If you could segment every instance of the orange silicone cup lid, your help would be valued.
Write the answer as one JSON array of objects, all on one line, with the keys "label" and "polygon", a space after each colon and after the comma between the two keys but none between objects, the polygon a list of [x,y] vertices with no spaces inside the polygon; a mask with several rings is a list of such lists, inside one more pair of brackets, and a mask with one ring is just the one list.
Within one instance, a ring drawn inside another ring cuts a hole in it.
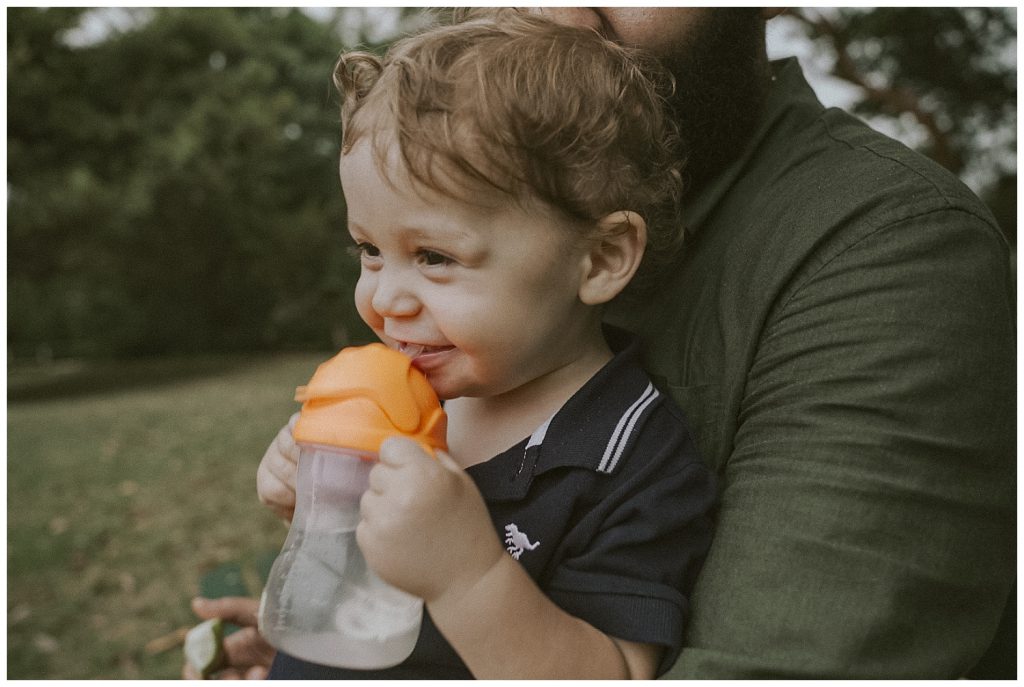
[{"label": "orange silicone cup lid", "polygon": [[306,386],[297,388],[295,400],[303,402],[299,418],[293,430],[294,440],[303,443],[353,448],[362,451],[376,453],[384,439],[393,436],[404,436],[415,441],[429,453],[436,449],[446,450],[446,416],[435,393],[423,373],[414,367],[408,357],[379,343],[346,348],[320,365]]}]

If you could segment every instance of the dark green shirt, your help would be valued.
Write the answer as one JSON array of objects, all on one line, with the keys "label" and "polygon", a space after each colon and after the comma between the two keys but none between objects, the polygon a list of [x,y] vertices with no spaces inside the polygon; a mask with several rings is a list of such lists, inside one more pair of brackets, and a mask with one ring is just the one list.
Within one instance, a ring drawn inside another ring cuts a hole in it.
[{"label": "dark green shirt", "polygon": [[774,677],[949,678],[967,674],[991,644],[1015,576],[1015,356],[1012,277],[1007,244],[986,208],[953,175],[839,110],[821,107],[793,59],[774,64],[775,76],[765,121],[742,157],[688,203],[686,253],[665,287],[648,301],[609,313],[610,321],[638,332],[646,342],[645,366],[684,409],[694,428],[703,457],[719,473],[722,495],[714,542],[696,588],[686,647],[669,677],[746,678]]}]

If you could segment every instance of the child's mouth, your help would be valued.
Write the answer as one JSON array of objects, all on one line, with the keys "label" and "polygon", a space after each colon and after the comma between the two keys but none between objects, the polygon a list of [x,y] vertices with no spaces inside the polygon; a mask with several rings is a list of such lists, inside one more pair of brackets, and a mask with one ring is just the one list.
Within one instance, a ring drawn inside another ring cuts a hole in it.
[{"label": "child's mouth", "polygon": [[423,344],[419,344],[404,342],[398,342],[398,351],[415,360],[419,357],[451,350],[454,346],[431,346]]}]

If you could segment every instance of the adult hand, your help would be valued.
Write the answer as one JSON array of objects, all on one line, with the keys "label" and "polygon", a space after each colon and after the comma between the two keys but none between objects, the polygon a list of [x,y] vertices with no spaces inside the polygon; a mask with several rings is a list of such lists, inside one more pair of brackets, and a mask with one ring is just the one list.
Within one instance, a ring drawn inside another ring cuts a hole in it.
[{"label": "adult hand", "polygon": [[451,588],[467,588],[484,575],[504,554],[482,496],[471,478],[444,452],[438,451],[436,459],[431,457],[412,440],[393,436],[381,444],[378,462],[369,474],[369,487],[361,499],[361,520],[357,530],[357,541],[370,567],[385,581],[429,602],[439,597]]},{"label": "adult hand", "polygon": [[[268,673],[276,651],[257,631],[258,601],[247,597],[225,597],[217,599],[206,599],[198,597],[192,600],[192,611],[203,620],[220,618],[227,622],[238,625],[241,629],[225,637],[223,643],[225,667],[212,676],[216,679],[265,679]],[[183,679],[203,679],[197,670],[186,661],[182,673]]]},{"label": "adult hand", "polygon": [[279,516],[288,521],[293,517],[296,499],[295,486],[299,449],[294,440],[292,432],[300,413],[294,413],[286,426],[281,429],[263,456],[257,472],[257,490],[260,501]]}]

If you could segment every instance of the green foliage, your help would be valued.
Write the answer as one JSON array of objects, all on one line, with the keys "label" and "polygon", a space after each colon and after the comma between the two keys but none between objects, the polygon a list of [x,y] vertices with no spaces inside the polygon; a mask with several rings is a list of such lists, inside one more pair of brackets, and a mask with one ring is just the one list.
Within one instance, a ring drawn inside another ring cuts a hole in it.
[{"label": "green foliage", "polygon": [[[847,39],[861,44],[857,60],[866,72],[882,72],[892,88],[907,88],[936,100],[952,120],[978,119],[978,123],[987,129],[1000,124],[1007,111],[1011,109],[1016,90],[1015,68],[999,59],[998,51],[1006,50],[1016,37],[1016,28],[1009,12],[1000,8],[929,8],[893,7],[873,9],[869,12],[845,10]],[[863,112],[878,112],[878,102],[866,101],[858,107]]]},{"label": "green foliage", "polygon": [[357,270],[344,258],[344,209],[335,171],[339,138],[336,98],[330,88],[330,71],[339,47],[330,27],[294,10],[212,9],[158,9],[143,25],[87,47],[71,48],[61,39],[65,30],[76,25],[81,9],[10,9],[9,14],[8,174],[10,186],[8,217],[9,348],[17,355],[31,354],[43,342],[62,355],[126,355],[196,351],[220,351],[288,346],[330,346],[340,318],[352,317],[348,294]]}]

